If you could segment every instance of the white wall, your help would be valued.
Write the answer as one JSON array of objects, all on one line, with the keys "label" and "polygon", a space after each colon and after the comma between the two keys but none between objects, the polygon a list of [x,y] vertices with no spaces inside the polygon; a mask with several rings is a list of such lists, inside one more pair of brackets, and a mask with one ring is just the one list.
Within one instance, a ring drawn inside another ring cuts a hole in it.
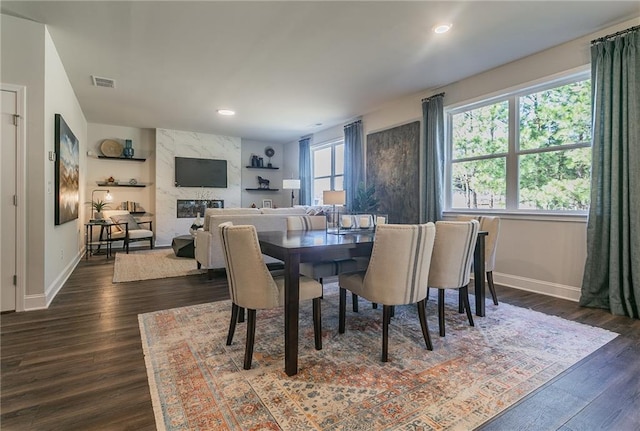
[{"label": "white wall", "polygon": [[[19,199],[25,207],[27,231],[25,249],[27,268],[24,284],[25,292],[24,305],[25,309],[43,308],[47,306],[70,274],[79,258],[83,243],[81,235],[82,216],[77,220],[55,227],[54,218],[54,162],[48,160],[48,152],[54,150],[54,115],[60,113],[80,142],[80,155],[86,146],[86,132],[87,124],[50,36],[44,25],[10,16],[2,15],[0,19],[2,49],[1,76],[3,83],[26,86],[26,127],[27,131],[26,166],[25,178],[17,180],[25,182],[26,196]],[[84,161],[81,155],[81,197],[85,172],[83,168]]]},{"label": "white wall", "polygon": [[[155,178],[156,202],[156,244],[160,246],[170,245],[173,237],[187,234],[193,220],[185,218],[177,218],[177,199],[223,199],[225,207],[239,207],[241,203],[241,138],[199,133],[161,129],[156,129],[156,174]],[[221,159],[227,160],[228,188],[203,188],[175,187],[174,162],[174,156]],[[204,192],[207,196],[201,196]]]},{"label": "white wall", "polygon": [[[241,146],[241,158],[242,166],[241,170],[242,174],[241,178],[242,190],[241,207],[249,207],[253,204],[261,208],[263,199],[271,199],[274,206],[283,207],[291,205],[290,192],[282,190],[282,178],[291,178],[291,173],[283,167],[284,153],[282,144],[276,144],[252,140],[242,139]],[[280,168],[276,170],[260,169],[247,169],[246,166],[250,166],[251,156],[254,154],[259,157],[263,157],[263,162],[266,167],[269,160],[264,153],[267,147],[273,148],[275,153],[271,160],[272,166]],[[246,188],[257,188],[258,184],[257,175],[270,180],[270,188],[279,189],[278,192],[247,191]]]}]

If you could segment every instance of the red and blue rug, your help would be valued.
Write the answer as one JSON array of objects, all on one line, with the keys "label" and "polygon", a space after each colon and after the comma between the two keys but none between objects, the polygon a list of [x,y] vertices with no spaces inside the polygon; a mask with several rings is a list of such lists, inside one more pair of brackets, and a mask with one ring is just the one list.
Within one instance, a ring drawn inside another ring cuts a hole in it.
[{"label": "red and blue rug", "polygon": [[242,370],[246,324],[238,324],[233,345],[225,346],[231,308],[229,301],[159,311],[138,316],[156,422],[160,430],[470,430],[485,422],[616,337],[615,333],[502,303],[497,307],[488,301],[486,318],[475,317],[476,327],[469,326],[465,315],[457,313],[457,292],[447,292],[446,337],[438,337],[436,300],[428,301],[427,314],[435,350],[429,351],[425,348],[415,306],[397,307],[390,329],[389,363],[380,363],[382,311],[361,300],[359,313],[347,312],[347,333],[338,335],[338,305],[337,286],[326,286],[322,305],[323,351],[314,350],[311,302],[302,304],[300,315],[299,374],[289,378],[284,372],[283,320],[282,309],[258,311],[256,337],[252,370]]}]

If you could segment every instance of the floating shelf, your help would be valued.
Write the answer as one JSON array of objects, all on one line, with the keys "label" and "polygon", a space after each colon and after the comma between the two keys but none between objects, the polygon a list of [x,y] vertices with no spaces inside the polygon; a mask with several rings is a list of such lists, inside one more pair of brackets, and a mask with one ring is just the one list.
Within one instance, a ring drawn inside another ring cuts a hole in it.
[{"label": "floating shelf", "polygon": [[268,192],[275,191],[279,191],[279,189],[274,189],[256,188],[245,188],[246,191],[261,191]]},{"label": "floating shelf", "polygon": [[98,158],[101,159],[117,160],[132,161],[142,162],[146,161],[146,158],[130,158],[120,157],[100,156],[99,154]]},{"label": "floating shelf", "polygon": [[277,170],[280,168],[271,166],[273,167],[264,166],[260,167],[250,166],[246,166],[247,169],[264,169]]},{"label": "floating shelf", "polygon": [[117,183],[101,182],[97,182],[98,187],[99,186],[108,187],[135,187],[139,188],[148,186],[146,185],[148,184],[143,184],[137,183],[138,184],[121,183],[123,184]]}]

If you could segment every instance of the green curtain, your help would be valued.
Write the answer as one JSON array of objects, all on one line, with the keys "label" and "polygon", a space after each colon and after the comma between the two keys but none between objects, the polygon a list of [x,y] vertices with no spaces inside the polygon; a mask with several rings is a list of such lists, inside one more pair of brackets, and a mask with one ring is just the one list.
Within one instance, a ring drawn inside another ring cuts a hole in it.
[{"label": "green curtain", "polygon": [[441,93],[422,100],[423,122],[425,141],[424,151],[425,177],[424,199],[425,203],[425,222],[434,222],[442,220],[443,196],[443,191],[444,183],[443,179],[444,155],[444,110],[443,105],[444,93]]},{"label": "green curtain", "polygon": [[344,166],[344,188],[346,196],[346,208],[353,208],[353,204],[358,190],[359,185],[365,181],[364,174],[363,138],[362,123],[360,119],[356,121],[344,126],[344,141],[345,145]]},{"label": "green curtain", "polygon": [[299,205],[312,205],[312,200],[311,191],[312,187],[311,168],[311,160],[310,147],[311,137],[304,137],[299,140],[299,177],[301,181],[301,188],[299,191]]},{"label": "green curtain", "polygon": [[593,130],[591,198],[587,231],[587,254],[580,301],[580,305],[608,309],[614,314],[639,318],[640,302],[640,31],[637,27],[621,35],[594,42],[591,48],[592,64]]}]

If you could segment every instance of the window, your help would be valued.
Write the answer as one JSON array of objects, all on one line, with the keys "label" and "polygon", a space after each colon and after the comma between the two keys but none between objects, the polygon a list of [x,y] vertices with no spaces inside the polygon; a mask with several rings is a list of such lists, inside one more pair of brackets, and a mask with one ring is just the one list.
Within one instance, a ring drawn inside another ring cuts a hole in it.
[{"label": "window", "polygon": [[311,148],[313,180],[312,189],[313,205],[322,205],[323,201],[323,191],[328,190],[343,190],[344,168],[344,142],[341,140],[318,145]]},{"label": "window", "polygon": [[462,209],[544,211],[587,211],[590,197],[591,135],[591,84],[584,73],[577,77],[536,87],[448,111],[449,175],[448,207],[453,210]]}]

